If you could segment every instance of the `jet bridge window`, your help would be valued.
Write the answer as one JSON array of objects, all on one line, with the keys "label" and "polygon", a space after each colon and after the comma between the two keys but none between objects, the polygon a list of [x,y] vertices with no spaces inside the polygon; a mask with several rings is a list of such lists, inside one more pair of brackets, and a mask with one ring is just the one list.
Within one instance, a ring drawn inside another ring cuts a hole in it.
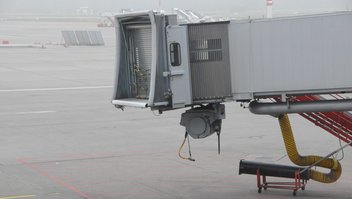
[{"label": "jet bridge window", "polygon": [[199,40],[192,40],[190,43],[191,57],[191,61],[192,63],[201,62],[207,62],[222,61],[222,50],[221,39],[201,39]]},{"label": "jet bridge window", "polygon": [[176,66],[180,66],[181,64],[181,48],[179,43],[171,43],[170,46],[170,59],[171,65],[175,67]]}]

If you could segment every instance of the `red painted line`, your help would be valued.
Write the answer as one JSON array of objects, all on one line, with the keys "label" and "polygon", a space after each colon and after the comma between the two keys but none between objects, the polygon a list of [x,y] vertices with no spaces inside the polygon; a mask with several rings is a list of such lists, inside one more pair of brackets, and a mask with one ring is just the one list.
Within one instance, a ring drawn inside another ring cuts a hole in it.
[{"label": "red painted line", "polygon": [[52,175],[36,166],[30,163],[25,159],[18,159],[18,162],[24,166],[37,173],[40,175],[45,177],[62,186],[80,196],[84,198],[85,199],[95,199],[81,191],[77,188],[65,182],[61,179],[58,177]]}]

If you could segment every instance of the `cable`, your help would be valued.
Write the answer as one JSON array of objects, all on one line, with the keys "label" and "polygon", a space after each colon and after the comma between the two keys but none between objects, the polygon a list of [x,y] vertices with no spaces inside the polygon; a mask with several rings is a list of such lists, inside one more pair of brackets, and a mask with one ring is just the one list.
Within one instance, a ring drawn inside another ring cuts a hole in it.
[{"label": "cable", "polygon": [[191,156],[191,150],[190,145],[189,136],[187,136],[188,147],[189,153],[190,158]]},{"label": "cable", "polygon": [[341,142],[341,139],[337,139],[339,140],[340,149],[342,156],[341,158],[337,159],[337,157],[339,153],[337,153],[335,158],[339,161],[343,160],[345,155],[344,154],[344,149]]},{"label": "cable", "polygon": [[179,146],[178,156],[182,159],[189,159],[181,155],[181,151],[186,141],[188,135],[187,131],[184,139],[180,147]]},{"label": "cable", "polygon": [[[191,155],[190,143],[189,141],[188,134],[186,131],[184,139],[180,147],[179,146],[178,156],[182,159],[187,160],[194,161],[196,160],[192,158]],[[190,157],[187,157],[189,158],[183,156],[181,153],[182,148],[183,148],[185,143],[188,138],[189,152]]]}]

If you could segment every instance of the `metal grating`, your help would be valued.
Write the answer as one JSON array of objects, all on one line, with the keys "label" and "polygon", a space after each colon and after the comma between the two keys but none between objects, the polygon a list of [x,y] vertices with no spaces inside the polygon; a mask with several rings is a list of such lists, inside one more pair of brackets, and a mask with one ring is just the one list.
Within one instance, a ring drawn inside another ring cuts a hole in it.
[{"label": "metal grating", "polygon": [[103,45],[105,44],[103,38],[103,37],[100,31],[62,31],[62,35],[64,39],[66,45],[78,46],[83,45],[83,46],[98,45]]},{"label": "metal grating", "polygon": [[205,62],[222,61],[222,52],[221,39],[205,39],[201,40],[192,40],[190,43],[190,59],[191,63],[200,62]]},{"label": "metal grating", "polygon": [[193,100],[197,101],[217,99],[223,99],[232,96],[230,66],[229,55],[228,36],[227,23],[206,23],[204,24],[189,24],[188,27],[189,44],[190,54],[191,76],[192,82],[192,90]]}]

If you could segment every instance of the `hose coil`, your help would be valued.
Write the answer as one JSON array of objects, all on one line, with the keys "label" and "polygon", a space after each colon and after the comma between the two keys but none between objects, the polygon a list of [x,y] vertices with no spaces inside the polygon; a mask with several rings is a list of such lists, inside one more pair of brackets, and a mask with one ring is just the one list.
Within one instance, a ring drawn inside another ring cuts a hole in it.
[{"label": "hose coil", "polygon": [[[287,114],[284,114],[279,117],[279,122],[283,138],[288,156],[291,161],[295,164],[299,166],[308,166],[313,164],[322,159],[324,157],[313,155],[305,156],[301,156],[298,152],[289,119]],[[330,173],[324,173],[314,170],[309,170],[309,177],[313,180],[323,183],[332,183],[339,179],[341,175],[342,171],[341,164],[337,160],[330,158],[323,160],[315,166],[317,166],[325,168],[330,169]]]}]

